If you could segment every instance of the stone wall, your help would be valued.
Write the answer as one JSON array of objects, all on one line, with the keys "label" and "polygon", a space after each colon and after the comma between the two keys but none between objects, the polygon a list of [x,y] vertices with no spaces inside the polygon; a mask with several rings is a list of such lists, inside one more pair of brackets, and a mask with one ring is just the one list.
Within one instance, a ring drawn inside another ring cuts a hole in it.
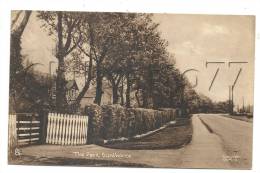
[{"label": "stone wall", "polygon": [[134,136],[139,134],[143,134],[149,131],[154,130],[159,128],[168,122],[175,120],[176,116],[176,109],[164,109],[158,110],[138,108],[125,108],[119,105],[105,105],[101,106],[95,105],[91,105],[86,107],[85,111],[89,118],[88,139],[88,143],[101,143],[105,140],[114,139],[122,137],[130,138]]}]

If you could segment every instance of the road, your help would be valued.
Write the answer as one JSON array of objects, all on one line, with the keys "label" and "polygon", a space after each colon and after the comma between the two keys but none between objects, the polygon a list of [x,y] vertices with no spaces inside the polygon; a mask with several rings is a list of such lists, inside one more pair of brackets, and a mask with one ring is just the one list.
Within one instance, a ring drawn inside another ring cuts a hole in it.
[{"label": "road", "polygon": [[[41,145],[22,148],[22,156],[25,155],[32,159],[26,160],[30,164],[37,164],[37,162],[44,162],[47,164],[61,164],[63,163],[56,162],[52,163],[53,161],[57,161],[62,158],[66,158],[67,160],[66,164],[70,163],[85,165],[90,165],[89,160],[93,165],[93,160],[100,161],[118,162],[125,163],[121,165],[133,164],[131,165],[138,164],[150,167],[187,168],[216,168],[239,169],[247,169],[251,168],[251,161],[252,127],[252,123],[246,122],[225,117],[219,115],[207,114],[198,114],[192,116],[193,131],[193,135],[191,143],[181,148],[177,149],[147,150],[137,150],[115,149],[107,148],[95,145],[73,146]],[[26,161],[24,160],[19,163],[26,163]],[[78,159],[82,159],[78,163],[77,162]]]},{"label": "road", "polygon": [[221,144],[223,151],[223,155],[224,159],[228,159],[232,167],[241,168],[249,168],[251,167],[252,157],[252,150],[253,128],[253,124],[250,122],[243,121],[217,115],[213,115],[204,114],[200,115],[197,115],[202,121],[203,122],[210,128],[209,131],[212,131],[212,134],[217,136],[218,139],[220,139]]}]

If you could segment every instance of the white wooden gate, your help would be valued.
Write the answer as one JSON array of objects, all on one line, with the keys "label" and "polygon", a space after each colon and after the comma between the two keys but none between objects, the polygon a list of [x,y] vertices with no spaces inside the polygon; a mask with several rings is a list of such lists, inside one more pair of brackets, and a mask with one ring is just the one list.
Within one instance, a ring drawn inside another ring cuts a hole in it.
[{"label": "white wooden gate", "polygon": [[86,116],[77,115],[65,114],[53,113],[49,113],[48,116],[47,132],[46,141],[47,144],[52,144],[69,145],[73,145],[86,144],[87,140],[88,117]]}]

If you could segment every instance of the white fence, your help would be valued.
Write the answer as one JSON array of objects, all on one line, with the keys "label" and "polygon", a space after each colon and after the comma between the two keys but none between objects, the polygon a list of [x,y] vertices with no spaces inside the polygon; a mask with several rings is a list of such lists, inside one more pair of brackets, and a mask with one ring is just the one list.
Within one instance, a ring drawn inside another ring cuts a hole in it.
[{"label": "white fence", "polygon": [[53,113],[49,113],[48,116],[47,132],[46,141],[47,144],[52,144],[69,145],[73,145],[86,144],[87,140],[87,132],[88,118],[87,116],[75,115],[65,114]]}]

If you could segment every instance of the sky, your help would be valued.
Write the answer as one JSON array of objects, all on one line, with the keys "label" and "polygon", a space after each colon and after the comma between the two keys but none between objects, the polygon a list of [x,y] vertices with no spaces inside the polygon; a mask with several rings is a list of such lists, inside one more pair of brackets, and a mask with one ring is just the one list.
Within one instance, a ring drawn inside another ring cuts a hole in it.
[{"label": "sky", "polygon": [[[234,89],[234,100],[235,104],[243,105],[243,99],[245,104],[253,104],[253,90],[254,68],[254,60],[255,18],[252,16],[239,16],[231,15],[227,16],[223,15],[196,15],[156,14],[154,17],[154,21],[159,23],[159,29],[163,38],[169,42],[168,51],[175,55],[177,66],[181,72],[191,68],[197,69],[200,72],[189,72],[188,77],[193,84],[195,84],[195,78],[198,77],[198,84],[195,88],[197,91],[209,97],[215,101],[223,101],[228,99],[229,90],[228,87],[233,84],[240,69],[242,69]],[[217,70],[218,67],[219,71],[210,90],[209,89],[211,83]],[[209,64],[206,69],[206,62],[220,62],[225,62],[222,64]],[[246,64],[238,63],[232,63],[229,68],[228,63],[228,62],[247,62]]]},{"label": "sky", "polygon": [[[166,39],[169,43],[168,50],[175,58],[177,68],[182,72],[192,68],[199,71],[186,73],[186,75],[192,84],[195,84],[195,78],[198,77],[198,84],[195,88],[196,91],[209,97],[214,101],[224,101],[228,99],[228,87],[233,84],[240,68],[242,69],[234,89],[234,100],[235,104],[242,105],[244,99],[244,104],[253,104],[253,90],[254,68],[254,56],[255,20],[254,16],[216,15],[166,14],[154,14],[153,18],[154,22],[159,23],[158,29],[161,33],[162,38]],[[49,72],[49,61],[57,61],[53,54],[55,45],[55,40],[48,35],[46,30],[41,27],[42,22],[37,19],[36,13],[32,13],[29,21],[22,38],[22,52],[30,61],[44,64],[39,66],[38,65],[37,70],[47,73]],[[209,87],[216,71],[219,67],[219,71],[210,90]],[[209,64],[206,68],[206,62],[217,62],[225,62],[221,64]],[[230,61],[235,62],[248,62],[244,64],[234,63],[228,66]],[[54,63],[52,66],[52,73],[58,65]]]}]

